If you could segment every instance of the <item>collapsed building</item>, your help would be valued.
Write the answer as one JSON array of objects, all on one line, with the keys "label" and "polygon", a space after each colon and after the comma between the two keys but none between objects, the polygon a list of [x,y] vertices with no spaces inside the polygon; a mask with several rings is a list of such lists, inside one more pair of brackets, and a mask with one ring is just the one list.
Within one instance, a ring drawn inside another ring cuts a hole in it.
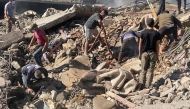
[{"label": "collapsed building", "polygon": [[[182,16],[178,16],[184,25],[184,34],[181,38],[181,41],[175,45],[170,45],[168,51],[160,55],[161,62],[156,67],[154,74],[153,88],[137,91],[136,87],[138,83],[138,76],[141,69],[140,64],[140,60],[134,57],[129,59],[118,68],[115,64],[118,60],[109,58],[109,50],[107,50],[106,46],[103,47],[96,45],[92,48],[89,56],[83,56],[83,51],[85,39],[83,26],[88,17],[94,13],[99,11],[104,8],[104,5],[98,5],[88,6],[81,4],[74,4],[71,8],[64,10],[57,10],[49,7],[43,15],[39,15],[37,12],[30,10],[16,16],[18,20],[13,32],[5,35],[5,22],[2,21],[0,42],[1,55],[0,66],[1,70],[0,81],[1,103],[0,108],[21,109],[60,109],[64,108],[73,109],[108,109],[117,108],[122,109],[133,108],[140,109],[138,108],[152,109],[156,106],[160,109],[167,107],[175,109],[184,109],[189,108],[189,79],[190,81],[189,72],[189,38],[190,34],[189,27],[189,13]],[[33,34],[28,29],[30,24],[36,22],[40,28],[46,30],[50,41],[50,46],[47,55],[48,60],[44,59],[45,68],[48,70],[51,80],[50,84],[43,80],[32,85],[36,92],[37,93],[27,93],[20,83],[21,75],[21,67],[28,63],[33,63],[32,53],[34,49],[27,51],[26,49]],[[118,49],[121,45],[120,38],[124,31],[131,29],[141,29],[137,25],[137,23],[141,22],[144,28],[144,20],[150,12],[150,10],[147,4],[142,3],[137,5],[131,6],[126,5],[110,10],[109,15],[103,22],[108,34],[108,41],[111,47],[111,51],[114,57],[118,56]],[[59,28],[64,25],[68,34],[58,33]],[[167,4],[167,8],[169,9],[176,8],[172,4]],[[176,104],[176,102],[185,102],[181,104]],[[156,2],[154,5],[157,8]],[[69,36],[68,40],[66,36]]]}]

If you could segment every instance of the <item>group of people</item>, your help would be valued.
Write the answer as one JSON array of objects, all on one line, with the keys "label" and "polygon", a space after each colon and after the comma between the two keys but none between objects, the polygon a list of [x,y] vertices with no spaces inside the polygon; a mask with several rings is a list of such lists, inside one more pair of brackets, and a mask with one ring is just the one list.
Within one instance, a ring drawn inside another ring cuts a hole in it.
[{"label": "group of people", "polygon": [[[138,46],[139,59],[141,60],[141,64],[142,70],[140,74],[139,88],[142,89],[145,87],[148,88],[150,87],[153,77],[153,73],[156,62],[157,61],[159,61],[159,45],[164,35],[173,34],[174,41],[178,41],[177,34],[177,30],[178,28],[182,28],[181,23],[176,17],[171,14],[169,14],[169,11],[164,11],[163,10],[165,10],[165,5],[164,7],[160,8],[159,11],[157,20],[153,21],[155,20],[152,18],[147,19],[146,22],[147,28],[143,31],[140,34],[135,31],[131,30],[124,32],[121,38],[122,45],[119,53],[118,60],[119,65],[122,61],[123,56],[124,58],[124,53],[133,49],[133,47],[130,47],[132,43],[136,43],[135,37],[139,38],[138,39]],[[46,35],[45,31],[39,28],[37,24],[32,24],[30,29],[34,34],[30,43],[28,47],[29,50],[32,45],[33,45],[36,40],[37,42],[37,47],[33,55],[37,65],[29,64],[23,67],[22,70],[22,77],[24,85],[29,89],[32,90],[30,86],[30,79],[33,78],[37,80],[41,80],[39,79],[42,78],[42,73],[47,79],[48,75],[47,70],[43,67],[42,60],[41,60],[43,53],[45,53],[48,47],[48,38]],[[108,11],[103,9],[100,13],[96,13],[91,16],[86,22],[84,26],[85,30],[86,41],[84,51],[84,55],[86,56],[88,55],[89,45],[93,40],[93,35],[97,36],[99,34],[103,31],[104,35],[104,37],[106,40],[107,36],[106,31],[103,25],[103,19],[108,15]],[[14,5],[13,7],[14,2],[12,0],[8,0],[10,1],[5,5],[5,18],[7,22],[8,26],[8,28],[7,32],[11,32],[11,22],[14,22]],[[100,36],[99,39],[100,44],[105,45],[105,40],[103,39]],[[65,34],[64,31],[64,26],[60,31],[61,34]],[[158,31],[154,30],[154,28],[157,24],[158,28],[159,26]],[[96,27],[97,27],[101,28],[100,29],[99,33],[96,28]],[[161,8],[162,11],[160,11]]]},{"label": "group of people", "polygon": [[[122,59],[124,56],[125,52],[134,52],[134,45],[131,45],[136,42],[135,37],[139,38],[138,39],[138,50],[139,56],[138,56],[141,61],[141,64],[142,70],[140,74],[139,87],[139,89],[148,88],[149,88],[153,79],[153,74],[155,66],[157,61],[159,62],[159,56],[160,48],[159,46],[165,34],[166,35],[172,34],[173,36],[174,41],[179,41],[177,31],[182,28],[182,25],[180,21],[166,10],[160,14],[156,20],[152,19],[154,18],[149,18],[146,20],[146,24],[147,28],[145,29],[140,33],[136,32],[138,31],[128,30],[122,34],[121,39],[122,46],[121,46],[118,58],[118,64],[122,63]],[[91,16],[87,21],[85,25],[86,40],[84,56],[88,54],[88,47],[89,45],[92,41],[92,35],[97,36],[98,32],[97,33],[96,27],[97,27],[101,28],[99,32],[103,31],[104,33],[104,38],[106,38],[106,32],[102,23],[102,21],[107,15],[107,10],[100,11],[102,12],[100,13],[96,13]],[[99,39],[99,42],[105,42],[105,40]],[[157,31],[153,28],[157,27],[158,31]]]},{"label": "group of people", "polygon": [[[183,6],[183,10],[182,10],[185,15],[186,11],[186,1],[188,0],[176,0],[177,1],[177,5],[178,7],[176,12],[176,16],[177,15],[181,13],[181,5],[182,1],[183,1],[184,5]],[[157,16],[158,15],[164,12],[165,10],[165,0],[159,0],[159,8],[157,12]]]}]

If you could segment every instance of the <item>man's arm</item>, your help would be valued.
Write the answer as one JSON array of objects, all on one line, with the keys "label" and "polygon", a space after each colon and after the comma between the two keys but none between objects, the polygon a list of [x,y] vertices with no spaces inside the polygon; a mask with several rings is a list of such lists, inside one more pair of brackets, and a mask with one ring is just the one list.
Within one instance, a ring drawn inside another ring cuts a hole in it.
[{"label": "man's arm", "polygon": [[182,28],[182,26],[181,21],[177,19],[177,18],[173,16],[174,20],[174,23],[177,24],[180,29]]},{"label": "man's arm", "polygon": [[139,45],[139,58],[141,61],[142,51],[142,44],[143,40],[144,39],[140,38]]},{"label": "man's arm", "polygon": [[103,25],[103,22],[100,20],[98,20],[99,25],[100,29],[104,31],[104,35],[106,39],[106,33],[105,29]]},{"label": "man's arm", "polygon": [[37,37],[33,36],[28,48],[30,48],[33,44],[35,42],[36,38]]},{"label": "man's arm", "polygon": [[8,8],[7,5],[5,5],[4,14],[7,22],[9,19],[9,15],[8,17],[7,12]]},{"label": "man's arm", "polygon": [[48,45],[49,42],[47,37],[45,33],[45,31],[43,37],[45,41],[45,42],[44,46],[42,50],[43,53],[46,52]]},{"label": "man's arm", "polygon": [[157,40],[156,43],[156,55],[158,63],[159,61],[159,50],[160,46],[159,48],[160,40]]}]

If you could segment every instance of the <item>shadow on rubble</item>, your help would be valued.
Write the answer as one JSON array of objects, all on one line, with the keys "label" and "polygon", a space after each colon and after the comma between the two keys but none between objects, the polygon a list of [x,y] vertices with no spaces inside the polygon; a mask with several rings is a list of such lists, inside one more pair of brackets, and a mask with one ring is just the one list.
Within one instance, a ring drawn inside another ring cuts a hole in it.
[{"label": "shadow on rubble", "polygon": [[158,87],[167,83],[166,82],[167,78],[172,81],[172,80],[176,80],[180,79],[182,74],[180,70],[175,70],[171,72],[170,71],[167,75],[166,74],[164,78],[160,78],[154,85],[156,88],[160,88]]}]

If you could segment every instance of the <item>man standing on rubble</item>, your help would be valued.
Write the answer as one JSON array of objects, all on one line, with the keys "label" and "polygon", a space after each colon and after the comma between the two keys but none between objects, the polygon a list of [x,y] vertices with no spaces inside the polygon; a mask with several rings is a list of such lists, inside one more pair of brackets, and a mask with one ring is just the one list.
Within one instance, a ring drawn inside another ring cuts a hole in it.
[{"label": "man standing on rubble", "polygon": [[132,30],[128,30],[130,31],[127,31],[122,35],[121,40],[122,46],[121,46],[118,58],[118,64],[121,64],[123,56],[124,56],[127,51],[128,55],[132,53],[136,54],[138,52],[135,53],[136,48],[137,50],[137,46],[134,45],[137,45],[135,38],[135,37],[139,38],[140,37],[138,33]]},{"label": "man standing on rubble", "polygon": [[147,21],[147,24],[148,28],[142,32],[141,32],[139,44],[139,59],[141,60],[141,64],[142,70],[140,74],[139,87],[140,90],[144,88],[144,85],[147,88],[149,88],[153,79],[153,74],[156,62],[157,59],[159,62],[159,45],[161,37],[160,36],[159,32],[158,32],[153,29],[154,25],[154,20],[151,18],[150,17]]},{"label": "man standing on rubble", "polygon": [[[176,13],[176,15],[180,14],[181,10],[181,4],[182,0],[177,0],[178,9]],[[183,10],[182,10],[185,15],[186,11],[186,0],[183,0],[184,2]]]},{"label": "man standing on rubble", "polygon": [[16,19],[14,17],[14,5],[15,1],[13,0],[9,0],[9,1],[5,6],[4,11],[4,15],[6,22],[6,34],[10,32],[11,32],[12,28],[12,24],[15,24]]},{"label": "man standing on rubble", "polygon": [[177,41],[178,41],[177,35],[178,37],[177,28],[177,27],[182,28],[181,22],[174,16],[171,14],[168,13],[170,12],[166,10],[166,11],[163,12],[165,13],[160,14],[155,22],[155,25],[158,25],[159,23],[159,32],[161,36],[161,40],[164,36],[165,35],[167,35],[172,33],[173,35],[174,40]]},{"label": "man standing on rubble", "polygon": [[157,13],[157,15],[159,15],[165,11],[165,0],[159,0],[159,7]]},{"label": "man standing on rubble", "polygon": [[[88,54],[89,44],[90,43],[92,42],[92,35],[95,34],[93,35],[97,36],[98,32],[96,29],[96,28],[98,25],[101,30],[100,31],[104,30],[103,31],[106,39],[106,32],[104,28],[102,20],[108,15],[108,11],[106,10],[102,10],[101,13],[96,13],[91,16],[87,21],[85,24],[84,28],[85,28],[86,41],[85,46],[85,50],[84,55],[87,55]],[[102,45],[103,43],[103,41],[99,39],[99,40],[101,43]]]},{"label": "man standing on rubble", "polygon": [[30,28],[30,31],[31,29],[34,33],[34,35],[28,47],[29,50],[30,48],[37,39],[37,45],[38,43],[36,51],[33,53],[34,58],[36,62],[39,66],[43,66],[41,58],[42,58],[43,53],[45,53],[48,46],[48,39],[46,35],[45,31],[39,28],[38,28],[37,24],[32,24]]},{"label": "man standing on rubble", "polygon": [[40,66],[32,64],[29,64],[23,67],[22,68],[21,72],[22,74],[22,78],[24,86],[30,91],[28,92],[32,92],[33,91],[31,86],[32,82],[31,84],[31,79],[33,79],[37,80],[37,81],[42,79],[42,73],[47,80],[48,76],[48,73],[46,69]]}]

